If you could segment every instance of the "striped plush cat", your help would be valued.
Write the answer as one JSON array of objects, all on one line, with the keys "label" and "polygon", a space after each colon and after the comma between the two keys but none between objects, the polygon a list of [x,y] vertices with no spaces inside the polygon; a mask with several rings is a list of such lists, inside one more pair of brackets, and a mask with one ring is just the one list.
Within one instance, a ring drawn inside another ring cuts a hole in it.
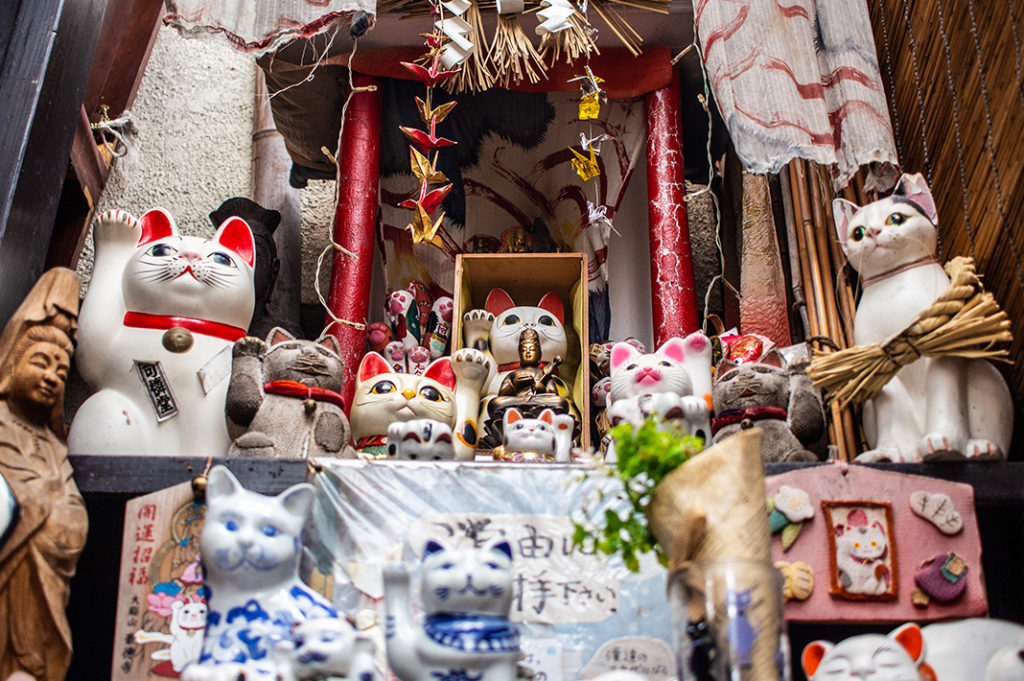
[{"label": "striped plush cat", "polygon": [[[1005,459],[1012,432],[1013,406],[1008,386],[994,366],[985,361],[944,357],[922,358],[900,369],[878,395],[864,403],[863,422],[870,450],[857,458],[863,461],[891,460],[899,462],[944,459]],[[856,345],[881,344],[905,329],[948,288],[950,280],[936,258],[938,218],[934,199],[922,175],[903,175],[892,195],[861,208],[840,198],[832,202],[838,237],[851,265],[860,273],[863,291],[855,316],[854,337]]]},{"label": "striped plush cat", "polygon": [[244,336],[254,307],[253,279],[254,243],[250,229],[240,217],[226,219],[211,240],[180,235],[172,217],[161,209],[154,209],[137,219],[122,211],[110,211],[97,218],[94,228],[96,255],[93,276],[81,309],[76,366],[88,383],[98,390],[78,409],[69,434],[69,450],[75,453],[111,454],[224,455],[230,443],[223,412],[234,341]]}]

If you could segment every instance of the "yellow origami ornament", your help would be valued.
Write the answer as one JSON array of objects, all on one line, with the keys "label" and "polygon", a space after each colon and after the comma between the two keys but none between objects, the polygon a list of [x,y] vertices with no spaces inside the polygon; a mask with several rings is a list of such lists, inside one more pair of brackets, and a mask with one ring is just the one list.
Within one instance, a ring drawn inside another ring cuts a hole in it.
[{"label": "yellow origami ornament", "polygon": [[582,93],[579,109],[579,120],[592,120],[598,118],[600,111],[600,100],[605,93],[599,86],[605,80],[592,72],[589,66],[584,66],[585,74],[572,78],[568,82],[579,82]]},{"label": "yellow origami ornament", "polygon": [[600,112],[600,93],[596,92],[589,95],[583,95],[580,101],[579,108],[579,120],[589,120],[598,119]]},{"label": "yellow origami ornament", "polygon": [[443,244],[437,232],[442,223],[445,214],[443,210],[434,222],[425,209],[418,204],[414,210],[413,220],[406,228],[411,232],[413,244],[417,244],[425,242],[439,249],[443,248]]},{"label": "yellow origami ornament", "polygon": [[589,157],[582,154],[575,149],[570,147],[570,150],[574,157],[571,162],[573,168],[583,181],[587,181],[594,177],[600,175],[600,170],[595,149],[592,146],[589,150]]}]

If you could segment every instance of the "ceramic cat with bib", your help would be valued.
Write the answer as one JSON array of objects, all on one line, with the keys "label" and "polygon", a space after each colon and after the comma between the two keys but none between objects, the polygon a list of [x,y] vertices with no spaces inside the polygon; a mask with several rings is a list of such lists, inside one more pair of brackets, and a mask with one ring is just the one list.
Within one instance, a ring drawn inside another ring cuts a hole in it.
[{"label": "ceramic cat with bib", "polygon": [[209,474],[206,492],[208,506],[201,535],[201,557],[208,602],[207,624],[200,659],[183,669],[182,681],[284,680],[344,677],[358,681],[375,681],[373,645],[341,617],[331,603],[298,579],[302,529],[314,495],[311,484],[298,484],[271,498],[244,489],[226,467],[216,466]]},{"label": "ceramic cat with bib", "polygon": [[[863,409],[864,430],[870,449],[857,458],[861,461],[982,460],[1005,459],[1012,433],[1013,407],[1008,386],[993,365],[985,361],[946,357],[936,358],[925,357],[903,367]],[[904,330],[949,287],[950,280],[936,258],[938,217],[934,199],[922,175],[902,175],[892,195],[861,208],[840,198],[832,202],[838,237],[851,265],[859,272],[863,289],[855,316],[854,337],[856,345],[881,344]]]},{"label": "ceramic cat with bib", "polygon": [[97,218],[94,228],[96,255],[93,276],[82,306],[76,364],[81,375],[97,391],[82,404],[73,421],[68,440],[71,452],[101,454],[225,455],[230,443],[223,412],[231,365],[231,345],[244,335],[254,308],[253,282],[254,240],[247,224],[235,216],[225,221],[210,240],[180,235],[172,217],[162,209],[153,209],[138,219],[122,211],[110,211]]},{"label": "ceramic cat with bib", "polygon": [[451,548],[431,539],[424,548],[422,562],[421,599],[424,618],[422,626],[413,621],[409,572],[401,565],[388,566],[384,572],[384,600],[387,617],[387,658],[392,670],[401,681],[514,681],[520,653],[519,633],[508,617],[513,597],[512,554],[510,543],[497,538],[480,548]]}]

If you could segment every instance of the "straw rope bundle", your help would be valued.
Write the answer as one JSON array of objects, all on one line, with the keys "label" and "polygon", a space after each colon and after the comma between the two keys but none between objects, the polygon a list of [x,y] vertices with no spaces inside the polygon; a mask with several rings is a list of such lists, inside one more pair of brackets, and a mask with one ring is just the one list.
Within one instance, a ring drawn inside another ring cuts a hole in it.
[{"label": "straw rope bundle", "polygon": [[1010,353],[1006,348],[995,346],[1012,341],[1009,318],[999,307],[992,293],[984,291],[972,258],[958,256],[946,264],[945,269],[951,280],[950,287],[920,314],[914,324],[885,343],[866,346],[858,346],[836,352],[820,354],[811,362],[808,373],[815,385],[825,390],[827,399],[839,401],[841,406],[861,402],[876,395],[900,368],[924,356],[1003,359]]}]

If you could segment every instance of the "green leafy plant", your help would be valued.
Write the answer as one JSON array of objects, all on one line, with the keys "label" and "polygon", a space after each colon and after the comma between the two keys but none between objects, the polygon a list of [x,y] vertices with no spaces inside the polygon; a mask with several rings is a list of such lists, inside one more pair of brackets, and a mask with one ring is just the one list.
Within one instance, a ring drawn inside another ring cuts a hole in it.
[{"label": "green leafy plant", "polygon": [[[668,557],[649,529],[645,512],[655,488],[667,475],[703,449],[703,439],[666,430],[664,425],[650,417],[638,429],[627,423],[612,429],[618,460],[614,467],[604,466],[599,472],[617,480],[621,487],[614,495],[617,502],[605,507],[598,513],[589,513],[584,509],[574,517],[574,545],[584,550],[593,550],[610,555],[620,555],[627,568],[634,572],[639,571],[639,555],[653,550],[661,564],[667,565]],[[609,491],[601,491],[596,502],[607,499]]]}]

